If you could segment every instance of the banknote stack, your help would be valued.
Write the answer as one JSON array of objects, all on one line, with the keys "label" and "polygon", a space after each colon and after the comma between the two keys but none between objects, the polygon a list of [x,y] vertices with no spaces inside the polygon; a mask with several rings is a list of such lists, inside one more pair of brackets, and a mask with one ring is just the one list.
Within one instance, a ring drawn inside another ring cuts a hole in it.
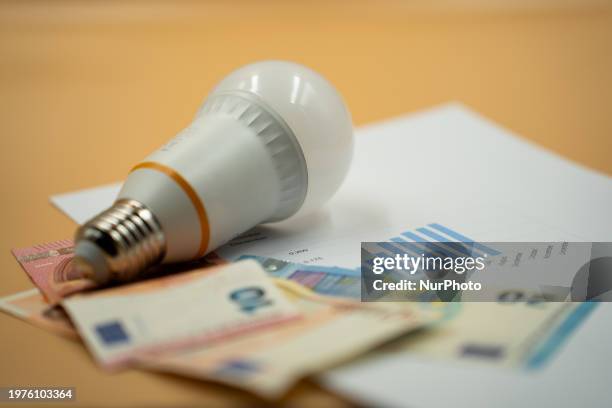
[{"label": "banknote stack", "polygon": [[236,386],[268,398],[280,397],[299,379],[362,354],[389,340],[423,326],[427,320],[424,313],[411,306],[394,307],[361,303],[357,300],[321,295],[294,281],[266,272],[262,264],[253,258],[231,263],[199,263],[195,269],[174,273],[161,273],[149,279],[113,287],[97,288],[93,282],[76,279],[72,276],[73,242],[65,240],[12,251],[36,288],[0,299],[2,310],[57,334],[82,341],[98,364],[105,370],[115,371],[133,367],[167,372]]},{"label": "banknote stack", "polygon": [[231,264],[214,255],[200,262],[155,271],[146,279],[119,286],[99,288],[92,282],[73,276],[73,241],[65,240],[12,251],[15,257],[36,287],[1,299],[0,309],[51,332],[82,342],[102,368],[111,372],[131,368],[159,371],[234,386],[270,399],[279,398],[302,378],[354,359],[409,352],[427,359],[452,359],[468,364],[485,364],[524,369],[537,368],[547,361],[569,333],[568,328],[586,316],[594,303],[531,303],[527,302],[473,303],[360,302],[360,280],[354,271],[341,268],[297,264],[269,258],[246,256]]}]

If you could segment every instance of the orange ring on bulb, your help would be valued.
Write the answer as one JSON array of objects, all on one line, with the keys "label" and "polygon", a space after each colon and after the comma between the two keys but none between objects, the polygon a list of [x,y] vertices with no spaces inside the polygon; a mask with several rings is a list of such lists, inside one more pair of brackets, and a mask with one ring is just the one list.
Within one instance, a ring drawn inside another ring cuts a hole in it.
[{"label": "orange ring on bulb", "polygon": [[142,162],[131,169],[130,173],[139,169],[150,169],[159,171],[170,177],[183,190],[190,200],[196,211],[200,223],[201,239],[200,244],[196,259],[204,256],[208,247],[210,238],[210,227],[207,214],[203,204],[196,192],[193,188],[181,175],[171,168],[159,163],[153,162]]}]

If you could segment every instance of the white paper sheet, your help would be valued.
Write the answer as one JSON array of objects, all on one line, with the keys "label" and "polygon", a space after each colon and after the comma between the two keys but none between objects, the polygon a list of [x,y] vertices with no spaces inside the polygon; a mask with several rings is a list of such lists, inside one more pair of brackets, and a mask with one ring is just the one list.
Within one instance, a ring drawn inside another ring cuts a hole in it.
[{"label": "white paper sheet", "polygon": [[612,335],[612,304],[606,303],[598,306],[587,322],[571,338],[560,354],[552,360],[550,365],[541,371],[527,372],[482,367],[422,359],[404,354],[393,358],[377,360],[362,364],[349,364],[326,374],[321,380],[323,384],[358,401],[370,403],[375,406],[448,408],[447,406],[472,408],[489,407],[612,407],[612,394],[609,389],[612,376],[612,353],[610,342]]},{"label": "white paper sheet", "polygon": [[97,187],[60,194],[54,195],[50,197],[51,203],[73,220],[79,224],[82,224],[108,207],[113,203],[120,190],[122,183],[118,182]]},{"label": "white paper sheet", "polygon": [[[479,241],[612,241],[612,178],[592,171],[529,143],[459,104],[451,104],[364,127],[357,131],[355,157],[346,181],[334,198],[321,210],[309,216],[255,229],[217,251],[222,255],[232,259],[243,254],[266,256],[301,262],[354,267],[359,265],[359,242],[388,240],[403,231],[412,231],[436,223]],[[398,359],[342,368],[325,376],[322,381],[332,387],[371,402],[396,406],[515,406],[519,405],[566,406],[590,405],[611,406],[612,398],[607,383],[612,376],[612,349],[609,345],[612,332],[612,305],[606,304],[598,308],[551,366],[535,375],[422,361],[404,355]],[[114,185],[53,197],[52,202],[78,222],[82,222],[113,202],[118,186]]]}]

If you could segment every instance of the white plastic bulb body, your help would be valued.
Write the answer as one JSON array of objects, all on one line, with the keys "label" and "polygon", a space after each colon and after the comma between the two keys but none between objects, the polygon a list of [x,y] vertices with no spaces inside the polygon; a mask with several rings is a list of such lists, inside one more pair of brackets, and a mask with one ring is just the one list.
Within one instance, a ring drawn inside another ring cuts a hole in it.
[{"label": "white plastic bulb body", "polygon": [[170,263],[197,259],[258,224],[280,221],[299,213],[308,212],[320,206],[332,196],[344,179],[351,161],[353,148],[353,128],[350,114],[340,95],[329,82],[312,70],[294,63],[278,61],[266,61],[245,66],[232,73],[218,84],[201,107],[193,122],[165,145],[134,167],[127,178],[114,205],[79,228],[76,237],[76,262],[94,279],[100,282],[131,279],[157,263]]}]

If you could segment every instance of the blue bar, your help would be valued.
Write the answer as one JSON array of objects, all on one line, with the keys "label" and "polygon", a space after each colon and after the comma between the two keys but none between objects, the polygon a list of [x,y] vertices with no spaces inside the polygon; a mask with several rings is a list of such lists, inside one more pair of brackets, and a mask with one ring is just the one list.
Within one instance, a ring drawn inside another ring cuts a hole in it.
[{"label": "blue bar", "polygon": [[411,239],[416,242],[425,242],[425,243],[430,242],[421,237],[409,231],[401,233],[401,235],[405,236]]},{"label": "blue bar", "polygon": [[[390,252],[394,254],[398,254],[402,255],[409,251],[407,251],[401,248],[406,247],[407,247],[407,245],[403,245],[407,242],[405,240],[400,247],[393,245],[389,243],[381,242],[377,243],[379,246]],[[418,258],[421,255],[412,251],[414,256],[415,254]]]},{"label": "blue bar", "polygon": [[399,243],[402,245],[400,246],[409,248],[412,252],[418,256],[422,256],[424,253],[424,249],[420,249],[419,247],[408,241],[399,237],[395,237],[397,238],[392,238],[391,241]]},{"label": "blue bar", "polygon": [[429,224],[429,226],[458,240],[462,242],[468,242],[473,243],[474,248],[475,248],[490,255],[499,255],[500,252],[479,243],[448,228],[436,223],[432,223],[434,224]]},{"label": "blue bar", "polygon": [[457,244],[457,247],[450,245],[447,247],[450,249],[461,253],[467,256],[479,256],[480,254],[475,251],[469,249],[464,247],[460,244],[449,240],[449,239],[442,236],[426,228],[417,228],[417,231],[434,239],[438,241],[442,244],[449,243],[453,243]]},{"label": "blue bar", "polygon": [[[421,243],[425,243],[436,248],[437,250],[436,252],[447,257],[455,257],[455,255],[446,251],[445,249],[434,243],[426,240],[423,238],[413,233],[408,231],[409,232],[403,232],[401,235],[405,236],[417,242]],[[427,249],[430,250],[429,246]]]},{"label": "blue bar", "polygon": [[570,336],[575,331],[597,306],[597,302],[584,302],[572,311],[559,326],[545,341],[528,360],[526,364],[528,369],[536,369],[541,367],[550,360],[551,357],[557,352]]}]

